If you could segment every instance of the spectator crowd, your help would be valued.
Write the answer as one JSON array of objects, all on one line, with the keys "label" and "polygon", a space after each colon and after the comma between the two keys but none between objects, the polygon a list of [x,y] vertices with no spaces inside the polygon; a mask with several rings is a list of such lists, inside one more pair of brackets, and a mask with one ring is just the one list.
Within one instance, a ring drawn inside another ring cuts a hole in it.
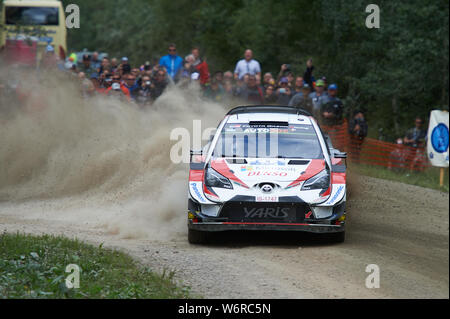
[{"label": "spectator crowd", "polygon": [[[315,78],[313,60],[308,59],[304,73],[295,75],[289,64],[283,64],[275,75],[269,71],[263,74],[260,63],[254,58],[252,50],[245,50],[243,58],[237,62],[233,70],[217,71],[210,75],[208,63],[203,59],[199,48],[194,47],[188,55],[183,58],[179,56],[175,44],[170,44],[166,55],[138,66],[131,63],[127,57],[117,58],[110,58],[104,53],[101,58],[98,52],[82,54],[79,59],[77,54],[73,53],[63,61],[59,61],[52,46],[48,46],[38,69],[58,69],[71,74],[78,79],[83,96],[87,98],[97,95],[112,96],[137,105],[142,108],[149,107],[162,95],[169,85],[174,84],[185,85],[196,81],[200,87],[204,98],[224,104],[255,104],[288,105],[304,109],[314,116],[324,128],[340,127],[346,121],[350,138],[353,160],[358,161],[364,140],[368,132],[368,127],[364,114],[360,109],[352,112],[348,119],[344,119],[344,104],[338,96],[338,86],[335,82],[330,84],[325,76]],[[422,127],[423,121],[419,116],[416,120],[416,126],[407,132],[404,137],[398,139],[397,143],[398,147],[391,153],[389,163],[408,157],[417,158],[414,154],[421,153],[415,149],[423,148],[426,132]],[[404,150],[401,145],[410,146],[409,151]]]},{"label": "spectator crowd", "polygon": [[329,85],[326,77],[315,78],[313,74],[314,67],[311,59],[307,61],[304,74],[295,76],[289,64],[283,64],[278,73],[274,75],[269,72],[262,74],[261,64],[254,58],[252,50],[248,49],[244,52],[243,58],[237,62],[234,70],[217,71],[210,75],[208,63],[202,58],[199,48],[192,48],[191,52],[183,58],[177,54],[176,44],[169,44],[167,53],[158,60],[148,61],[141,65],[133,65],[126,56],[119,60],[105,55],[100,60],[99,53],[85,54],[78,60],[76,54],[70,55],[63,65],[56,64],[55,53],[50,46],[43,58],[42,67],[46,68],[58,65],[60,69],[71,72],[79,78],[83,94],[87,97],[99,94],[115,96],[137,104],[143,108],[148,107],[162,94],[171,83],[183,83],[197,82],[201,86],[203,97],[217,102],[225,103],[235,100],[245,104],[259,104],[288,105],[303,108],[326,125],[333,125],[341,123],[343,118],[343,104],[338,95],[338,86],[333,83]]}]

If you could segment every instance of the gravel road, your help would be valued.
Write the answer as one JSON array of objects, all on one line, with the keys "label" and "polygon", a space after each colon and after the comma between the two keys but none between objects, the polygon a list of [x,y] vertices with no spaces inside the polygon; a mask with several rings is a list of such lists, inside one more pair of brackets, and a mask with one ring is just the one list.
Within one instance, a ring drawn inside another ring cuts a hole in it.
[{"label": "gravel road", "polygon": [[[188,245],[186,231],[161,239],[151,239],[141,236],[125,238],[104,227],[99,219],[89,218],[89,207],[83,207],[84,214],[72,215],[77,208],[70,207],[58,208],[69,212],[57,215],[47,212],[47,207],[53,207],[44,200],[38,203],[0,204],[0,230],[38,234],[45,233],[60,234],[123,250],[158,271],[176,270],[175,278],[183,284],[190,286],[193,294],[208,298],[449,298],[449,194],[419,187],[367,177],[354,177],[348,199],[347,241],[342,244],[318,242],[316,237],[307,234],[275,233],[227,233],[218,237],[208,246]],[[366,267],[370,264],[377,264],[380,270],[380,289],[369,289],[365,287]]]}]

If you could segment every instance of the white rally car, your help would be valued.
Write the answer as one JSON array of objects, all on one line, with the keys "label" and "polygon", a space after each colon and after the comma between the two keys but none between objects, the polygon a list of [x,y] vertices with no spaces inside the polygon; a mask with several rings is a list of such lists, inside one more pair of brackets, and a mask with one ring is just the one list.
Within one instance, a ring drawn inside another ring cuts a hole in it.
[{"label": "white rally car", "polygon": [[190,243],[205,243],[210,232],[233,230],[271,230],[302,231],[318,233],[328,233],[335,241],[344,242],[345,234],[346,175],[345,154],[333,148],[329,139],[321,131],[315,119],[307,112],[294,107],[276,106],[242,106],[233,109],[226,115],[208,144],[201,150],[191,152],[191,159],[189,180],[188,221],[188,238]]}]

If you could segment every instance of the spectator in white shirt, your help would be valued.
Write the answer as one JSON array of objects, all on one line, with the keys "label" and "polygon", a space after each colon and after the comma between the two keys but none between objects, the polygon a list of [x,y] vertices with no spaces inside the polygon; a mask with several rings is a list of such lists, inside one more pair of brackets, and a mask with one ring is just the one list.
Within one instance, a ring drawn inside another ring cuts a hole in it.
[{"label": "spectator in white shirt", "polygon": [[244,59],[240,60],[236,65],[235,71],[234,72],[234,76],[236,80],[242,80],[245,74],[253,75],[256,76],[258,83],[261,79],[261,70],[259,62],[253,59],[253,54],[252,50],[248,49],[247,49],[244,54]]}]

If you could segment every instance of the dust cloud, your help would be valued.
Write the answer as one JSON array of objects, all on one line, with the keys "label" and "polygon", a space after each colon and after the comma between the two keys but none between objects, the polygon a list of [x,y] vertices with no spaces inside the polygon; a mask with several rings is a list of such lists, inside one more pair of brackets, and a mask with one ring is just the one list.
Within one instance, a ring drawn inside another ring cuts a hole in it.
[{"label": "dust cloud", "polygon": [[[30,95],[25,105],[1,99],[0,109],[9,111],[0,113],[0,212],[7,210],[7,214],[21,214],[30,218],[71,221],[76,224],[93,223],[108,232],[125,238],[146,237],[164,240],[175,234],[185,232],[188,168],[186,164],[174,164],[170,158],[170,149],[177,141],[170,141],[170,132],[175,128],[185,128],[192,132],[193,120],[201,120],[202,128],[215,127],[225,114],[226,107],[201,99],[200,89],[196,83],[187,86],[172,86],[151,106],[144,110],[116,98],[101,96],[85,99],[81,95],[77,79],[69,80],[65,74],[45,74],[38,76],[29,72],[13,75],[20,80],[22,91]],[[11,77],[11,70],[0,72],[0,77]]]}]

